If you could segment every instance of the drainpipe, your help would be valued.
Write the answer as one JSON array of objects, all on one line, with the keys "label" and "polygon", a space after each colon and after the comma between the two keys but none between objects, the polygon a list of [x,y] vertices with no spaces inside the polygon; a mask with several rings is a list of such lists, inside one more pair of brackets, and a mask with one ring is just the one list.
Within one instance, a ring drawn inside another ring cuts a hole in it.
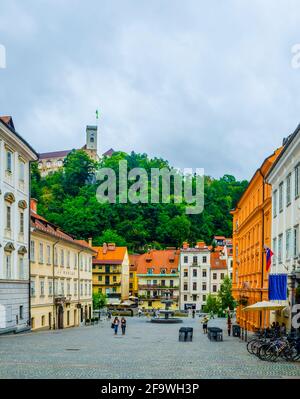
[{"label": "drainpipe", "polygon": [[28,326],[31,330],[31,280],[31,249],[30,251],[31,244],[30,246],[31,240],[31,165],[34,161],[29,161],[29,213],[28,234],[28,278],[29,282],[28,286],[29,294],[29,304],[28,302],[29,310],[29,315]]},{"label": "drainpipe", "polygon": [[[263,185],[263,198],[262,217],[262,238],[261,236],[262,242],[262,259],[261,263],[262,267],[261,289],[261,302],[263,299],[263,295],[264,277],[264,255],[263,257],[264,251],[264,228],[265,230],[264,221],[264,211],[265,193],[265,176],[261,171],[261,169],[259,169],[259,172],[262,177]],[[262,315],[260,312],[260,324],[261,326],[262,319]]]},{"label": "drainpipe", "polygon": [[53,324],[54,328],[52,329],[56,329],[56,316],[55,299],[55,261],[55,255],[54,257],[55,251],[55,246],[61,241],[59,240],[55,242],[52,247],[52,259],[53,269],[52,267],[53,272],[52,276],[53,284]]},{"label": "drainpipe", "polygon": [[[80,303],[80,254],[85,251],[83,250],[82,250],[78,252],[78,306]],[[78,307],[78,326],[80,325],[81,315],[81,308]]]}]

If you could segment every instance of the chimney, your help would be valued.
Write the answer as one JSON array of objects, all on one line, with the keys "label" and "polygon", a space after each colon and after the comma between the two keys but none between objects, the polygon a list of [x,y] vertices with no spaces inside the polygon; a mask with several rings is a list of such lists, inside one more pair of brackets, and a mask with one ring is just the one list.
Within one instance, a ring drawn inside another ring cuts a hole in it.
[{"label": "chimney", "polygon": [[198,241],[197,243],[197,247],[200,248],[206,247],[204,246],[206,245],[204,241]]},{"label": "chimney", "polygon": [[30,208],[33,213],[37,214],[37,205],[38,201],[36,199],[32,198],[30,200]]},{"label": "chimney", "polygon": [[187,242],[183,242],[183,249],[188,249],[189,247],[189,243]]},{"label": "chimney", "polygon": [[103,254],[106,254],[107,252],[107,244],[105,243],[103,243]]},{"label": "chimney", "polygon": [[116,244],[114,243],[108,243],[108,250],[113,251],[115,250],[116,246]]},{"label": "chimney", "polygon": [[88,238],[88,242],[90,247],[92,247],[92,238]]}]

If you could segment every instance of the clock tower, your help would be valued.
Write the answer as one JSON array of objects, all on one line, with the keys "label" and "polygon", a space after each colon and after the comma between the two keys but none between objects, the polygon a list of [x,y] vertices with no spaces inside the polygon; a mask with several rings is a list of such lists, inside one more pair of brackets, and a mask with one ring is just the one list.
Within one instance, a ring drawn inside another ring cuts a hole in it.
[{"label": "clock tower", "polygon": [[95,126],[88,125],[86,128],[86,149],[90,156],[94,159],[98,158],[97,157],[97,138],[98,128],[99,127]]}]

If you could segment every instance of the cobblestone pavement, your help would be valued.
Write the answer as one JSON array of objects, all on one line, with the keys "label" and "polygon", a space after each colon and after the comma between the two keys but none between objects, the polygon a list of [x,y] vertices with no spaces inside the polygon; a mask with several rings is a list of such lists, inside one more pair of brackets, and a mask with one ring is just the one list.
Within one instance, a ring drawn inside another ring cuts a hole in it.
[{"label": "cobblestone pavement", "polygon": [[[220,319],[209,321],[210,325],[216,325],[224,328],[224,342],[210,342],[206,335],[202,335],[202,326],[197,318],[184,319],[184,324],[164,325],[151,324],[144,318],[127,318],[128,329],[125,336],[114,336],[109,321],[102,321],[99,325],[55,331],[48,331],[6,336],[0,336],[0,378],[117,378],[224,378],[228,379],[239,378],[300,378],[300,364],[283,362],[273,363],[264,362],[248,354],[245,344],[239,338],[227,337],[225,330],[225,321]],[[193,342],[178,342],[178,331],[181,326],[189,326],[194,327],[194,337]]]}]

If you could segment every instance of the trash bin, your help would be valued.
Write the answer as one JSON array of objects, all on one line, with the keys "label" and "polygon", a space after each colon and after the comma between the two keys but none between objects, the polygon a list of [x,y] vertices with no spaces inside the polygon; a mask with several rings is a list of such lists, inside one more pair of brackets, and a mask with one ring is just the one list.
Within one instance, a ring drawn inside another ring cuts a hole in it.
[{"label": "trash bin", "polygon": [[233,325],[232,328],[232,335],[235,337],[240,337],[241,335],[241,329],[239,325]]},{"label": "trash bin", "polygon": [[181,342],[185,342],[192,341],[193,335],[193,328],[189,327],[181,327],[179,330],[179,341]]}]

